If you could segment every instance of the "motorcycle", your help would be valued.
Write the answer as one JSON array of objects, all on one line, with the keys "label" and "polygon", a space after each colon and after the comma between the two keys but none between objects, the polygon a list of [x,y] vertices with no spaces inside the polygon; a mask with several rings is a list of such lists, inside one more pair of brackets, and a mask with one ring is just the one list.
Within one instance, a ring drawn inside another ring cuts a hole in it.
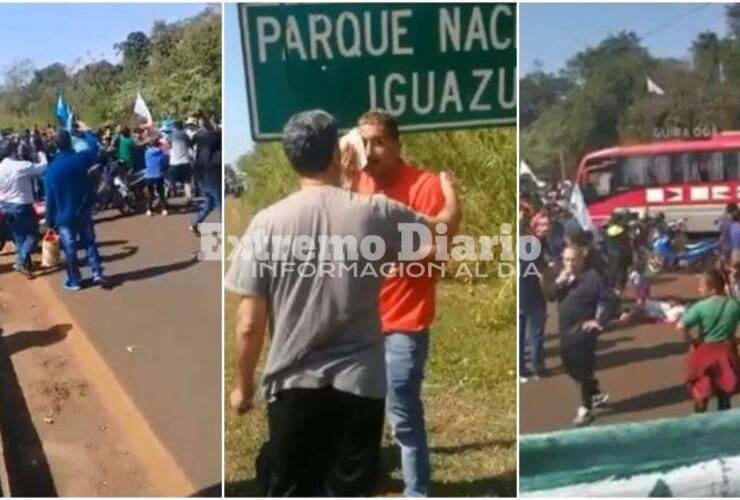
[{"label": "motorcycle", "polygon": [[648,270],[651,274],[656,274],[667,268],[680,268],[705,263],[717,257],[719,248],[719,238],[708,238],[692,242],[688,241],[685,227],[686,219],[668,222],[663,230],[657,230],[650,244],[650,253],[647,264]]},{"label": "motorcycle", "polygon": [[145,202],[144,187],[144,172],[130,172],[122,171],[118,168],[109,168],[104,171],[99,173],[100,177],[97,192],[97,210],[116,209],[124,216],[130,215],[142,210]]}]

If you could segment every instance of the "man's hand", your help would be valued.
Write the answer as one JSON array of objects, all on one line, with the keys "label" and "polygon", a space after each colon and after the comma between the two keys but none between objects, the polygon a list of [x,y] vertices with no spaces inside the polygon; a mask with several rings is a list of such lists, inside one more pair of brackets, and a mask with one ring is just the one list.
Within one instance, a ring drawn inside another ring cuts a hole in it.
[{"label": "man's hand", "polygon": [[444,171],[445,172],[441,172],[439,177],[442,191],[446,201],[448,202],[453,201],[456,203],[458,202],[458,197],[456,189],[457,184],[457,180],[453,173]]},{"label": "man's hand", "polygon": [[582,330],[587,333],[597,333],[602,331],[602,328],[600,324],[595,320],[591,320],[584,322],[582,325]]},{"label": "man's hand", "polygon": [[348,143],[344,145],[341,151],[342,184],[343,189],[353,190],[356,186],[359,176],[359,163],[358,154],[355,148],[350,144]]},{"label": "man's hand", "polygon": [[230,394],[230,405],[237,415],[243,415],[253,408],[253,389],[250,388],[246,393],[241,387],[235,387]]},{"label": "man's hand", "polygon": [[570,271],[566,269],[562,269],[555,281],[557,285],[562,285],[568,283],[570,280],[572,275]]},{"label": "man's hand", "polygon": [[82,121],[79,120],[75,123],[77,123],[78,129],[81,132],[85,132],[91,129]]}]

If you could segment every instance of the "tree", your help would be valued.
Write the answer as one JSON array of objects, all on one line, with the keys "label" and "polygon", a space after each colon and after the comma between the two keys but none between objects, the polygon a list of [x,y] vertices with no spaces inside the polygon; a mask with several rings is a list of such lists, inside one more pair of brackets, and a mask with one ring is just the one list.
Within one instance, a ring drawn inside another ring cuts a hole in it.
[{"label": "tree", "polygon": [[114,47],[120,55],[122,53],[124,68],[129,72],[140,72],[147,64],[151,48],[149,39],[145,33],[138,31],[129,33],[125,41],[115,44]]}]

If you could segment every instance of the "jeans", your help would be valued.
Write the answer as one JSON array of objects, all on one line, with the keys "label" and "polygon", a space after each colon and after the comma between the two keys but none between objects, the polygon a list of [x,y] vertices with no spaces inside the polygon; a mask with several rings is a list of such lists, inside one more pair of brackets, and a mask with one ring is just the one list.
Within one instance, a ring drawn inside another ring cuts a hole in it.
[{"label": "jeans", "polygon": [[77,255],[77,251],[80,247],[85,249],[88,263],[94,276],[102,276],[103,273],[102,262],[97,246],[93,220],[91,215],[87,214],[80,217],[68,225],[60,225],[58,229],[61,245],[64,251],[66,260],[67,282],[72,285],[79,285],[81,278]]},{"label": "jeans", "polygon": [[339,391],[330,386],[318,389],[295,388],[279,391],[267,405],[269,438],[256,459],[256,475],[262,496],[299,496],[308,497],[341,496],[371,496],[375,494],[380,470],[380,449],[383,429],[384,403],[382,399],[373,399]]},{"label": "jeans", "polygon": [[427,496],[429,492],[431,469],[421,392],[425,364],[428,356],[429,342],[429,331],[425,329],[418,332],[392,332],[385,335],[385,351],[388,388],[386,402],[386,408],[393,435],[401,449],[402,473],[405,487],[404,496]]},{"label": "jeans", "polygon": [[519,326],[519,364],[521,375],[525,375],[527,366],[526,348],[529,347],[529,359],[531,363],[532,370],[535,374],[539,374],[543,373],[545,369],[544,360],[544,332],[546,315],[546,311],[545,307],[534,307],[522,311],[519,316],[520,321]]},{"label": "jeans", "polygon": [[215,208],[221,208],[221,188],[220,183],[218,184],[210,182],[204,182],[201,186],[205,200],[199,212],[197,213],[193,223],[195,225],[202,223]]},{"label": "jeans", "polygon": [[38,241],[38,226],[35,213],[32,204],[20,204],[3,202],[1,207],[4,218],[13,239],[16,250],[15,263],[18,266],[29,267],[31,260],[31,254],[35,251]]}]

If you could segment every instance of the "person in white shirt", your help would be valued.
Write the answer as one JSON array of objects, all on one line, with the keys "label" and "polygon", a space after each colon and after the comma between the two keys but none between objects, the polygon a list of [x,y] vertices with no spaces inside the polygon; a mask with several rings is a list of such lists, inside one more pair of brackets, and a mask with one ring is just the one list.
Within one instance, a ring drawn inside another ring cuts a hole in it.
[{"label": "person in white shirt", "polygon": [[38,243],[38,224],[33,205],[34,200],[33,179],[45,172],[47,165],[47,160],[44,152],[39,152],[37,162],[20,159],[31,155],[22,153],[18,150],[24,146],[16,140],[11,140],[0,146],[0,208],[3,216],[4,222],[12,235],[16,250],[16,254],[14,268],[30,278],[32,270],[31,255],[35,250]]}]

